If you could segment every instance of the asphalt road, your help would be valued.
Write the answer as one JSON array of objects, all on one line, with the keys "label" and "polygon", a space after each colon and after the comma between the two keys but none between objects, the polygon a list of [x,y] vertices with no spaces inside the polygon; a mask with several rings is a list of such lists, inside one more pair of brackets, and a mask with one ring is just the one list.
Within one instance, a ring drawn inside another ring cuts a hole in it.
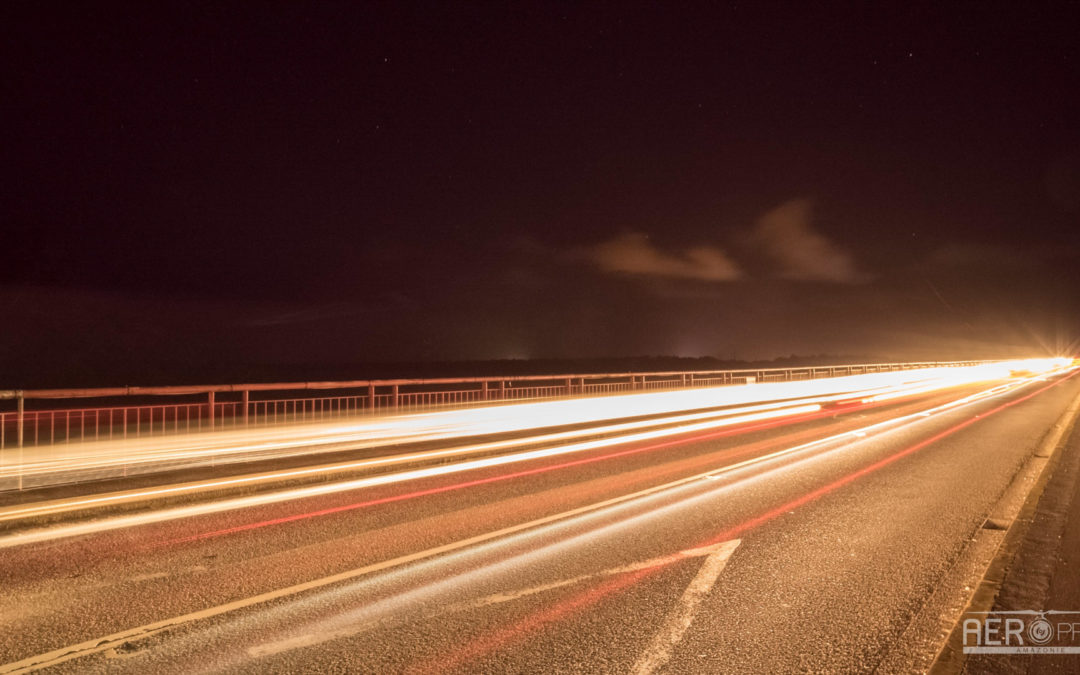
[{"label": "asphalt road", "polygon": [[866,671],[918,662],[927,647],[904,638],[1040,440],[1080,392],[1080,377],[1055,377],[942,410],[937,407],[990,388],[993,383],[901,399],[875,406],[605,447],[564,455],[46,541],[0,548],[0,659],[8,670],[42,666],[57,672],[713,672]]}]

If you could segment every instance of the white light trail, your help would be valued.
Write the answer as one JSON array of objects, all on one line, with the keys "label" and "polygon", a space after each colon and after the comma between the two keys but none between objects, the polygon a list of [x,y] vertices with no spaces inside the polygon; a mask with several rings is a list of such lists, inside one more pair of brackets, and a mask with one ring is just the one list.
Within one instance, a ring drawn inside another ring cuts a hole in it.
[{"label": "white light trail", "polygon": [[[820,411],[820,404],[808,404],[693,423],[676,425],[658,429],[528,451],[394,473],[234,498],[213,502],[176,507],[85,522],[37,529],[0,538],[0,548],[170,520],[299,499],[504,465],[596,449],[613,445],[645,441],[678,434],[684,434],[751,422]],[[1021,379],[918,413],[863,428],[863,432],[918,418],[993,396],[1043,378],[1030,377]],[[956,385],[954,380],[942,383],[942,388]],[[861,437],[858,430],[846,433]],[[23,512],[23,516],[34,514]]]}]

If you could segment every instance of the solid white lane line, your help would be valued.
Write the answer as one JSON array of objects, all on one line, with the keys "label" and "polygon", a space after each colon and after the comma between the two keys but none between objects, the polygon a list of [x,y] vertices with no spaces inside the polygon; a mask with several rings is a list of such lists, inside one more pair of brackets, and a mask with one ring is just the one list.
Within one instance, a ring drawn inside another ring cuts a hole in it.
[{"label": "solid white lane line", "polygon": [[635,675],[649,675],[661,667],[668,661],[675,646],[692,623],[696,610],[715,583],[731,555],[742,540],[733,540],[720,544],[711,551],[695,577],[686,589],[673,610],[668,615],[655,637],[634,665],[631,672]]}]

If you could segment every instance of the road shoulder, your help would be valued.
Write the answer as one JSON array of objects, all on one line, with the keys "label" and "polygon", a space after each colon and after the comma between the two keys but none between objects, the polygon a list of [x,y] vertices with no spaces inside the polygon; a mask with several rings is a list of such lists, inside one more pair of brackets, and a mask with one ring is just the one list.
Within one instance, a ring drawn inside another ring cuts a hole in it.
[{"label": "road shoulder", "polygon": [[[1032,457],[1029,464],[1042,463],[1045,467],[1039,473],[1023,506],[1012,520],[991,515],[981,533],[1007,528],[997,552],[960,619],[984,613],[1059,609],[1064,610],[1080,609],[1080,577],[1076,574],[1080,561],[1080,471],[1080,436],[1076,422],[1077,399],[1063,418]],[[932,673],[1040,673],[1075,672],[1080,665],[1080,656],[1036,654],[963,654],[961,622],[956,621],[947,642],[933,664]],[[1060,438],[1054,442],[1055,432]]]}]

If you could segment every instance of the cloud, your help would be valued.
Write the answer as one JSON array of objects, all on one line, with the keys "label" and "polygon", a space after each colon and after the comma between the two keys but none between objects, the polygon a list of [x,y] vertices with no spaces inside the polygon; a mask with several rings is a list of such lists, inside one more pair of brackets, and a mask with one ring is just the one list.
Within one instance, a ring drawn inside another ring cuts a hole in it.
[{"label": "cloud", "polygon": [[[859,270],[851,255],[812,226],[812,206],[808,200],[796,199],[781,204],[761,216],[752,228],[743,232],[738,239],[751,264],[757,259],[764,264],[763,275],[797,281],[824,282],[854,284],[867,281],[870,277]],[[711,282],[734,281],[745,277],[742,266],[717,246],[703,245],[676,251],[664,251],[654,245],[647,234],[632,231],[586,249],[586,259],[605,272],[630,275],[690,279]]]},{"label": "cloud", "polygon": [[713,282],[731,281],[742,277],[741,269],[720,249],[710,246],[698,246],[674,253],[663,252],[654,246],[647,235],[642,233],[627,233],[597,245],[589,251],[589,259],[603,271],[635,275],[690,279]]},{"label": "cloud", "polygon": [[760,218],[750,234],[749,240],[779,267],[778,274],[784,278],[803,281],[823,281],[841,283],[857,283],[866,280],[866,276],[860,273],[850,255],[813,228],[811,224],[811,203],[807,200],[797,199],[785,203],[767,212]]}]

